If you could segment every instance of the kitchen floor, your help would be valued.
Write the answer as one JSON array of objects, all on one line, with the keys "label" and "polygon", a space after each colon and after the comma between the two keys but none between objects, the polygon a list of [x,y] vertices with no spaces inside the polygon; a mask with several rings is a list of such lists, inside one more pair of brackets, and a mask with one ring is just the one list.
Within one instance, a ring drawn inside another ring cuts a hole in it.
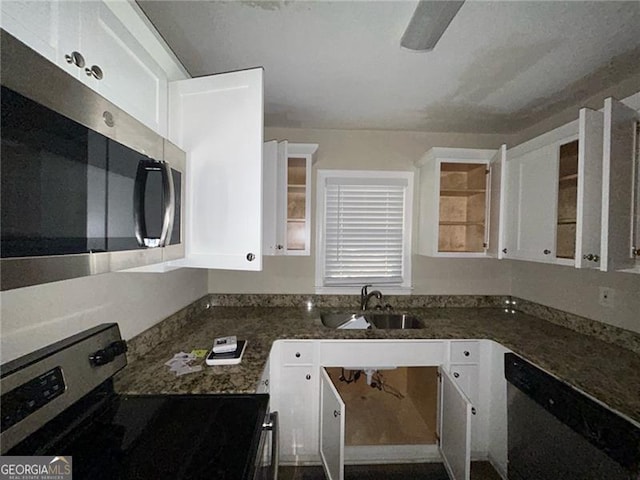
[{"label": "kitchen floor", "polygon": [[[410,464],[368,465],[345,465],[345,480],[449,480],[442,463],[412,463]],[[281,466],[279,470],[279,480],[326,480],[322,466]],[[488,462],[471,462],[471,480],[500,480],[500,477]]]}]

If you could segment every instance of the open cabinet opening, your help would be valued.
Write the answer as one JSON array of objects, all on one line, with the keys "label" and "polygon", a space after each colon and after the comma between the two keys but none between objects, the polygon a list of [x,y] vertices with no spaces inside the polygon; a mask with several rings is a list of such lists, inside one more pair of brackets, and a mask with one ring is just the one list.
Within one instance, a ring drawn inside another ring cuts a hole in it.
[{"label": "open cabinet opening", "polygon": [[560,146],[559,153],[558,203],[557,214],[557,224],[556,257],[561,258],[571,259],[575,258],[576,238],[577,212],[578,168],[578,139],[569,143]]},{"label": "open cabinet opening", "polygon": [[483,252],[485,247],[486,213],[486,197],[487,193],[486,178],[486,165],[474,163],[444,163],[440,164],[440,191],[438,252]]},{"label": "open cabinet opening", "polygon": [[345,446],[383,445],[436,445],[438,389],[437,367],[406,367],[391,369],[380,369],[371,374],[369,385],[365,371],[353,371],[336,367],[325,369],[345,405]]}]

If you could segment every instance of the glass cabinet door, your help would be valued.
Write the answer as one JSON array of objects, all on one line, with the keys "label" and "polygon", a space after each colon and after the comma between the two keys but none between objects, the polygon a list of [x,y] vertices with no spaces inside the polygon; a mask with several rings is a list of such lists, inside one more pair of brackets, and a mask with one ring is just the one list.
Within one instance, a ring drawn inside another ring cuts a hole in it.
[{"label": "glass cabinet door", "polygon": [[306,214],[308,201],[307,194],[307,175],[308,163],[306,158],[294,157],[287,157],[287,194],[286,201],[287,205],[286,228],[286,247],[287,251],[303,251],[308,249],[308,242],[307,227],[308,219]]}]

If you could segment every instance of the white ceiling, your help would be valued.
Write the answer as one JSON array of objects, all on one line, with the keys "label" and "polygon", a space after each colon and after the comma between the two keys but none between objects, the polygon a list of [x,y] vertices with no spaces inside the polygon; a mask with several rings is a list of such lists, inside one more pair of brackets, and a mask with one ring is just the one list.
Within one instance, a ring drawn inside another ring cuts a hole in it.
[{"label": "white ceiling", "polygon": [[401,49],[400,39],[416,6],[416,1],[159,1],[137,1],[193,77],[259,66],[265,68],[265,125],[291,127],[511,133],[577,103],[607,87],[640,73],[640,1],[625,2],[529,1],[496,2],[467,0],[432,52],[419,53]]}]

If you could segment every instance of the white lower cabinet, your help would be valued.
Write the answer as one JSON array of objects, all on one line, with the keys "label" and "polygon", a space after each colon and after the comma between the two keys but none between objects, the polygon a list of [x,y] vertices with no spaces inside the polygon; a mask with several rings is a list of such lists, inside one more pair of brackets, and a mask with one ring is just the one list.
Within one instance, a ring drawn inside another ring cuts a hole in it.
[{"label": "white lower cabinet", "polygon": [[471,448],[471,419],[473,406],[471,402],[457,384],[453,376],[444,369],[440,369],[439,410],[440,414],[439,431],[439,448],[448,474],[452,480],[469,480],[470,476]]},{"label": "white lower cabinet", "polygon": [[344,478],[345,423],[346,411],[345,404],[326,370],[321,368],[321,379],[320,432],[320,455],[327,477],[331,480]]},{"label": "white lower cabinet", "polygon": [[317,363],[317,341],[288,341],[275,341],[270,358],[270,409],[279,412],[280,432],[280,461],[284,464],[318,462],[318,425],[319,383]]},{"label": "white lower cabinet", "polygon": [[503,372],[503,354],[508,350],[489,340],[444,341],[438,340],[314,340],[308,341],[277,341],[271,353],[271,408],[281,413],[281,459],[282,464],[322,463],[327,479],[343,480],[345,463],[443,462],[451,480],[469,479],[470,459],[489,460],[501,475],[506,479],[506,383]]},{"label": "white lower cabinet", "polygon": [[366,373],[360,373],[360,378],[351,383],[353,371],[345,371],[340,368],[330,367],[321,368],[320,453],[326,476],[332,480],[344,479],[344,465],[346,460],[370,463],[409,461],[434,461],[440,456],[450,477],[455,480],[469,479],[471,451],[471,428],[472,404],[456,382],[452,374],[444,368],[415,366],[375,370],[369,383]]}]

